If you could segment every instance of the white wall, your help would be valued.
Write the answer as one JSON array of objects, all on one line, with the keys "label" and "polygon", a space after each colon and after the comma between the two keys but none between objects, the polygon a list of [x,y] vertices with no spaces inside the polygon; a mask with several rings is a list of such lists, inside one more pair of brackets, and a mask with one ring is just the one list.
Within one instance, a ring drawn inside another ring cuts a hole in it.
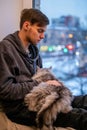
[{"label": "white wall", "polygon": [[23,8],[31,8],[32,6],[32,0],[23,0]]},{"label": "white wall", "polygon": [[0,40],[1,40],[7,35],[10,33],[12,33],[17,30],[19,29],[20,14],[21,10],[24,8],[31,8],[32,6],[32,0],[0,0]]}]

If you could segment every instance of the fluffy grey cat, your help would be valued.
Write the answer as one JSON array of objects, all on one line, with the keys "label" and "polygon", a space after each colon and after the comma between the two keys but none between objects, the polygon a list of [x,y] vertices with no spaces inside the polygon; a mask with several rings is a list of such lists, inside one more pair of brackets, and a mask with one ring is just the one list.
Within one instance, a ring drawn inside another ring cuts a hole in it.
[{"label": "fluffy grey cat", "polygon": [[[36,73],[32,78],[33,79],[39,82],[39,85],[33,88],[33,89],[30,93],[25,96],[25,102],[28,107],[28,109],[32,111],[37,112],[36,123],[37,121],[37,126],[43,130],[53,130],[53,122],[57,119],[55,118],[59,115],[57,114],[61,112],[63,113],[66,113],[72,110],[71,103],[73,97],[71,92],[70,91],[66,86],[65,88],[65,85],[57,79],[56,78],[51,72],[50,69],[44,68],[38,68],[37,72]],[[57,80],[60,84],[59,86],[49,85],[45,82],[49,80]],[[72,129],[73,130],[72,128],[66,128],[66,130]],[[62,129],[63,128],[59,129],[62,130]]]}]

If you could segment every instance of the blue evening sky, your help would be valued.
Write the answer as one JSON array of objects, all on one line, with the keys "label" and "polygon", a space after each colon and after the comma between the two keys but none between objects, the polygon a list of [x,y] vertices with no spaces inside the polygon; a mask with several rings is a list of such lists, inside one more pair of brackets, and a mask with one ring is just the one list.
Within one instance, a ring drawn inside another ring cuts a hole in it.
[{"label": "blue evening sky", "polygon": [[85,22],[85,17],[87,20],[87,0],[41,0],[41,4],[40,8],[49,18],[49,19],[53,18],[57,18],[61,16],[62,15],[69,15],[78,16],[80,19],[81,23],[83,23],[87,25],[87,22]]}]

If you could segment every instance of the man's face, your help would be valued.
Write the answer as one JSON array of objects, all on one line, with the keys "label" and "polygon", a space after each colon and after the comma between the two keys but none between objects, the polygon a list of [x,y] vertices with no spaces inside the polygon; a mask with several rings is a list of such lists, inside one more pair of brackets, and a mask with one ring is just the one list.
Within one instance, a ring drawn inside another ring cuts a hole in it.
[{"label": "man's face", "polygon": [[44,37],[44,34],[46,30],[47,26],[45,26],[41,27],[36,24],[32,25],[29,25],[29,30],[27,32],[27,37],[26,37],[28,42],[29,42],[35,45],[41,41],[41,39],[45,38]]}]

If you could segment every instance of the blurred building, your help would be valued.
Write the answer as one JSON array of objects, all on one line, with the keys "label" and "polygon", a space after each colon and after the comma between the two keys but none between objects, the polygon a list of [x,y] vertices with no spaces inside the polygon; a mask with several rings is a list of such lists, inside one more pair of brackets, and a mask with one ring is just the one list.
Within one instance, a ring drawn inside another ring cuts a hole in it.
[{"label": "blurred building", "polygon": [[69,15],[67,16],[62,16],[58,18],[53,18],[51,21],[52,25],[50,26],[54,27],[57,26],[61,26],[74,27],[79,28],[80,26],[80,21],[79,17]]}]

